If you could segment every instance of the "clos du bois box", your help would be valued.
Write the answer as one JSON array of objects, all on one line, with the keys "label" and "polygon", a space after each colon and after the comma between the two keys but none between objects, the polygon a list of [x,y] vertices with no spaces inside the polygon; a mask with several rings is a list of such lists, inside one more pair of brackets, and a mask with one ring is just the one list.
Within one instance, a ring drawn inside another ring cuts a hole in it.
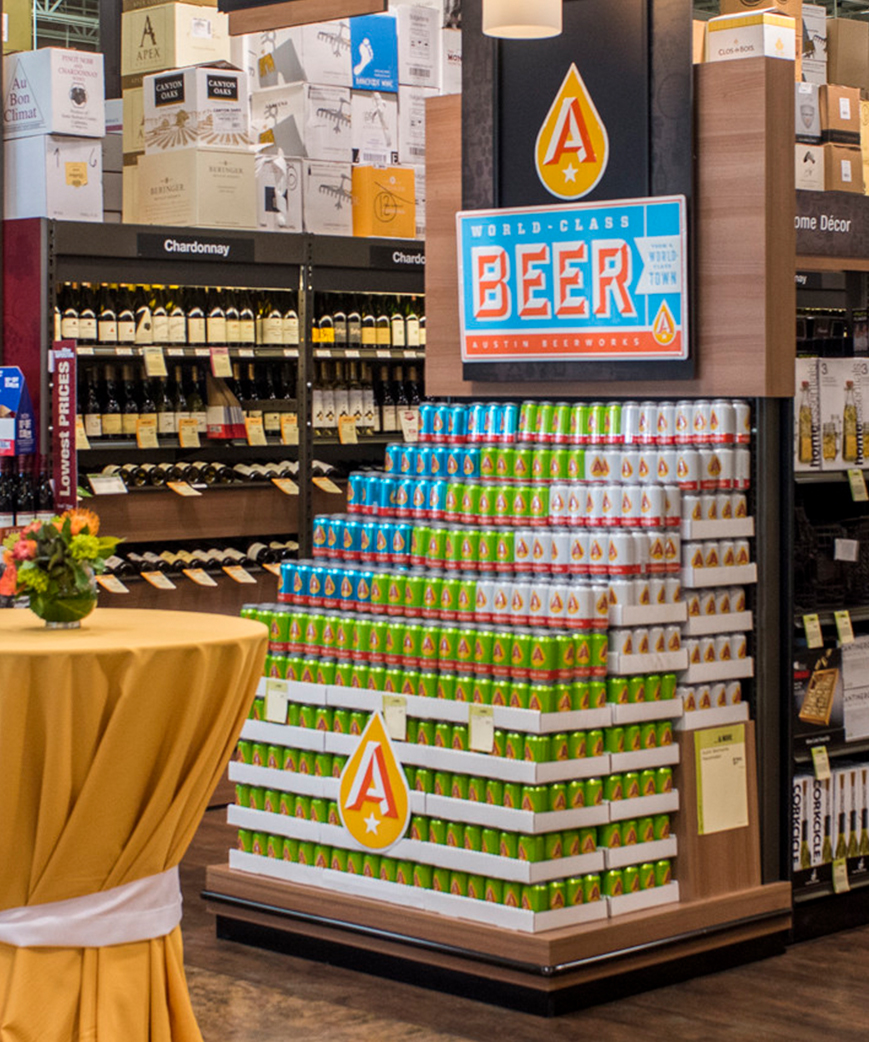
[{"label": "clos du bois box", "polygon": [[275,146],[258,151],[255,159],[258,227],[272,231],[300,232],[304,231],[303,216],[303,160],[288,158],[279,153]]},{"label": "clos du bois box", "polygon": [[230,46],[228,30],[228,16],[210,8],[191,3],[166,3],[161,5],[128,11],[122,13],[121,68],[123,88],[140,85],[145,75],[169,69],[230,59]]},{"label": "clos du bois box", "polygon": [[105,135],[104,86],[103,55],[55,48],[44,48],[40,50],[16,54],[4,62],[3,76],[4,90],[4,137],[8,139],[50,134],[59,134],[98,138]]},{"label": "clos du bois box", "polygon": [[5,144],[5,215],[7,219],[42,217],[54,219],[99,222],[103,220],[102,140],[54,135],[13,139]]},{"label": "clos du bois box", "polygon": [[144,109],[144,140],[146,153],[162,153],[190,147],[212,150],[248,149],[251,144],[247,75],[238,69],[199,66],[145,76],[143,87]]},{"label": "clos du bois box", "polygon": [[255,159],[252,153],[207,151],[190,148],[163,154],[146,154],[138,159],[138,219],[141,223],[220,228],[256,228]]},{"label": "clos du bois box", "polygon": [[337,162],[350,162],[352,146],[351,125],[351,91],[344,88],[299,83],[255,92],[251,95],[252,125],[260,143],[275,144],[285,155]]},{"label": "clos du bois box", "polygon": [[307,161],[303,164],[304,174],[304,217],[305,229],[308,233],[353,236],[352,166],[348,163],[338,163]]},{"label": "clos du bois box", "polygon": [[763,56],[793,61],[795,57],[795,23],[793,17],[767,10],[751,13],[722,15],[707,22],[706,33],[706,54],[704,59],[708,62],[725,61]]}]

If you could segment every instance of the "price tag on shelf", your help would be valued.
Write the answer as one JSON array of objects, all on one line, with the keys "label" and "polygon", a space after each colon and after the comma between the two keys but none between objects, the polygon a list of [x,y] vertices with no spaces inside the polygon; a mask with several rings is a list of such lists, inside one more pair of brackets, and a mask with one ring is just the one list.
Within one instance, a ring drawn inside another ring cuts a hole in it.
[{"label": "price tag on shelf", "polygon": [[182,448],[199,448],[201,445],[198,426],[198,421],[194,418],[183,418],[179,420],[179,443]]},{"label": "price tag on shelf", "polygon": [[298,358],[299,354],[298,348],[284,348],[283,353],[285,358]]},{"label": "price tag on shelf", "polygon": [[211,356],[212,350],[207,347],[195,347],[194,350],[194,357],[210,358]]},{"label": "price tag on shelf", "polygon": [[329,478],[317,476],[312,478],[312,483],[318,488],[325,492],[332,494],[343,494],[342,490]]},{"label": "price tag on shelf", "polygon": [[847,471],[853,502],[869,502],[869,492],[867,488],[864,474],[862,470],[858,468],[852,468]]},{"label": "price tag on shelf", "polygon": [[293,413],[283,413],[281,416],[281,440],[283,445],[299,445],[299,437],[298,416]]},{"label": "price tag on shelf", "polygon": [[238,583],[243,584],[256,584],[257,580],[246,569],[239,565],[223,566],[223,571],[231,578]]},{"label": "price tag on shelf", "polygon": [[266,678],[266,685],[265,708],[265,721],[285,725],[287,722],[289,698],[289,683],[286,679]]},{"label": "price tag on shelf", "polygon": [[808,614],[803,616],[803,624],[808,648],[812,649],[823,647],[824,642],[819,617],[817,614]]},{"label": "price tag on shelf", "polygon": [[200,568],[190,568],[188,569],[183,569],[183,574],[189,579],[196,584],[203,587],[215,587],[219,584],[206,572]]},{"label": "price tag on shelf", "polygon": [[248,416],[245,420],[245,424],[247,441],[250,446],[263,446],[268,444],[264,429],[262,416]]},{"label": "price tag on shelf", "polygon": [[180,496],[189,498],[202,495],[202,493],[187,482],[167,482],[166,487]]},{"label": "price tag on shelf", "polygon": [[850,885],[848,877],[847,858],[836,858],[832,864],[832,879],[834,892],[838,894],[850,891]]},{"label": "price tag on shelf", "polygon": [[345,358],[359,358],[360,354],[359,350],[355,349],[345,349]]},{"label": "price tag on shelf", "polygon": [[271,478],[272,482],[280,491],[286,495],[299,495],[299,488],[295,481],[289,478]]},{"label": "price tag on shelf", "polygon": [[400,741],[405,741],[407,732],[406,724],[407,720],[406,711],[406,698],[399,695],[383,695],[383,714],[387,732],[390,738]]},{"label": "price tag on shelf", "polygon": [[419,430],[420,420],[418,410],[399,410],[399,417],[401,429],[404,441],[408,443],[417,443],[419,440]]},{"label": "price tag on shelf", "polygon": [[185,353],[185,349],[182,347],[170,347],[166,349],[166,354],[171,357],[183,357]]},{"label": "price tag on shelf", "polygon": [[469,708],[469,750],[478,752],[491,753],[494,748],[494,708],[490,706],[471,704]]},{"label": "price tag on shelf", "polygon": [[831,768],[827,749],[825,745],[812,746],[811,753],[815,778],[819,781],[825,781],[831,779]]},{"label": "price tag on shelf", "polygon": [[280,564],[273,562],[269,562],[262,565],[263,569],[269,572],[279,578],[281,573],[281,568]]},{"label": "price tag on shelf", "polygon": [[217,378],[232,378],[232,368],[228,348],[224,347],[217,347],[208,349],[210,354],[212,375]]},{"label": "price tag on shelf", "polygon": [[419,353],[416,350],[403,350],[403,357],[406,359],[415,359]]},{"label": "price tag on shelf", "polygon": [[126,345],[121,345],[115,347],[115,355],[121,357],[134,355],[134,349],[133,345],[124,344]]},{"label": "price tag on shelf", "polygon": [[143,355],[146,374],[148,377],[155,378],[168,376],[167,372],[163,348],[159,346],[148,346],[143,349]]},{"label": "price tag on shelf", "polygon": [[339,418],[338,430],[339,442],[343,445],[358,443],[356,422],[356,418],[344,415]]},{"label": "price tag on shelf", "polygon": [[392,354],[390,349],[378,349],[374,352],[377,358],[382,358],[387,359],[391,358]]},{"label": "price tag on shelf", "polygon": [[156,416],[140,417],[137,419],[136,432],[137,445],[139,449],[145,449],[158,448],[159,444],[157,434],[157,420]]},{"label": "price tag on shelf", "polygon": [[122,479],[116,475],[88,475],[88,480],[94,495],[103,495],[126,494],[127,488]]},{"label": "price tag on shelf", "polygon": [[77,451],[84,451],[89,450],[91,446],[85,430],[83,417],[77,415],[76,419],[75,438]]},{"label": "price tag on shelf", "polygon": [[159,590],[173,590],[177,588],[173,582],[164,574],[160,572],[141,572],[141,577],[145,579],[150,585]]},{"label": "price tag on shelf", "polygon": [[81,345],[76,346],[76,354],[79,356],[93,356],[95,352],[93,347],[89,346]]},{"label": "price tag on shelf", "polygon": [[860,544],[858,540],[846,539],[840,539],[838,538],[834,540],[834,560],[852,563],[856,563],[859,558],[859,554]]},{"label": "price tag on shelf", "polygon": [[834,618],[840,643],[843,644],[853,643],[855,639],[851,620],[849,610],[841,610],[834,613]]},{"label": "price tag on shelf", "polygon": [[255,357],[255,353],[253,349],[249,348],[238,348],[238,356],[242,358],[251,358]]},{"label": "price tag on shelf", "polygon": [[118,577],[111,575],[101,575],[96,577],[96,581],[101,587],[109,592],[117,594],[126,594],[130,592],[128,588]]}]

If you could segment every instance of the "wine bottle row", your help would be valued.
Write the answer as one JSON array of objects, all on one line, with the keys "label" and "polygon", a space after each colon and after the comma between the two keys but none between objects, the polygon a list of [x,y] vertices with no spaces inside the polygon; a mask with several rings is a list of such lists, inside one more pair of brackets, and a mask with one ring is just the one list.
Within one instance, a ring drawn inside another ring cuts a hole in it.
[{"label": "wine bottle row", "polygon": [[225,567],[238,566],[246,568],[281,562],[294,556],[298,550],[298,543],[294,538],[285,540],[257,541],[242,548],[224,545],[194,545],[189,548],[174,547],[158,551],[151,549],[138,552],[120,547],[119,552],[106,560],[106,573],[121,578],[137,575],[143,572],[159,572],[165,574],[180,574],[186,569],[200,569],[214,573]]},{"label": "wine bottle row", "polygon": [[278,478],[289,478],[295,480],[298,476],[299,465],[297,461],[282,460],[259,463],[239,463],[228,465],[218,461],[212,462],[195,460],[191,462],[110,464],[103,467],[101,473],[107,476],[120,477],[128,489],[148,487],[162,487],[171,482],[185,482],[190,484],[210,486],[217,485],[262,483]]},{"label": "wine bottle row", "polygon": [[369,364],[336,360],[316,362],[312,407],[312,423],[315,437],[330,437],[336,434],[342,415],[355,418],[358,432],[363,435],[393,435],[401,431],[400,410],[417,411],[424,396],[424,390],[417,367],[412,365],[406,369],[401,365],[381,364],[378,368],[376,378]]},{"label": "wine bottle row", "polygon": [[44,456],[0,457],[0,530],[28,525],[35,521],[43,522],[51,520],[54,515],[54,495],[50,475],[49,460]]},{"label": "wine bottle row", "polygon": [[[54,313],[54,339],[72,339],[85,346],[145,346],[154,345],[251,347],[256,346],[299,347],[301,341],[297,293],[285,290],[260,290],[231,288],[82,283],[70,282],[58,285]],[[315,295],[310,338],[315,345],[343,348],[425,348],[424,297],[409,295],[322,293]]]}]

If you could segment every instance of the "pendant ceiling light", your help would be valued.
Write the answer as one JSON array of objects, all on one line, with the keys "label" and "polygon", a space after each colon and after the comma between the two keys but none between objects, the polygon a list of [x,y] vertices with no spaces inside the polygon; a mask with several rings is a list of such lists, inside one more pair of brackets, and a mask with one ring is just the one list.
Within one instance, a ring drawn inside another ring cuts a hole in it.
[{"label": "pendant ceiling light", "polygon": [[538,39],[557,36],[562,32],[562,0],[483,0],[483,33],[490,36],[512,39]]}]

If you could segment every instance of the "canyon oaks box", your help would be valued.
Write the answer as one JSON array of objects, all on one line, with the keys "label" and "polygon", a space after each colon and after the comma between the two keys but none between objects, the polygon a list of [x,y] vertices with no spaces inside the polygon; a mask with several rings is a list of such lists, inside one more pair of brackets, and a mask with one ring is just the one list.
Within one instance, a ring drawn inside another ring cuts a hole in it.
[{"label": "canyon oaks box", "polygon": [[252,144],[249,117],[248,82],[246,73],[236,69],[207,66],[196,66],[146,76],[143,83],[145,152],[161,153],[189,147],[218,150],[246,149]]}]

